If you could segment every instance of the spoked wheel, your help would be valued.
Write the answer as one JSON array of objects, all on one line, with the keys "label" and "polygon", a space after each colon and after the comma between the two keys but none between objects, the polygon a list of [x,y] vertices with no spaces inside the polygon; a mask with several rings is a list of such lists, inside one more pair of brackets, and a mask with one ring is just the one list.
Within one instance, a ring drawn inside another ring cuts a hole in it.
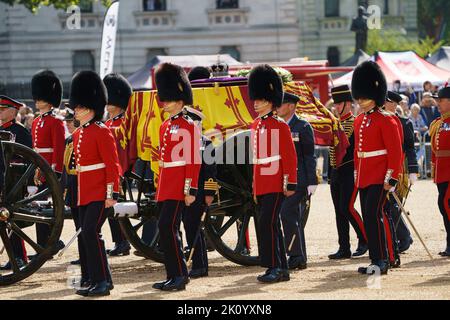
[{"label": "spoked wheel", "polygon": [[138,174],[129,174],[126,178],[124,184],[124,196],[121,201],[135,202],[138,207],[138,214],[132,217],[120,218],[118,219],[122,229],[126,237],[133,247],[140,252],[146,257],[160,263],[164,263],[164,256],[162,252],[159,248],[159,234],[158,227],[159,213],[156,202],[154,199],[153,188],[153,182],[144,179],[144,172],[149,163],[146,163],[143,171]]},{"label": "spoked wheel", "polygon": [[[0,205],[0,234],[2,245],[0,258],[2,262],[8,261],[10,265],[10,270],[0,270],[0,285],[9,285],[25,279],[37,271],[51,256],[52,249],[61,235],[64,219],[64,208],[63,197],[60,185],[56,176],[45,160],[32,150],[22,145],[11,142],[2,141],[0,154],[4,159],[4,165],[3,172],[5,179],[3,194]],[[31,185],[37,168],[46,182],[46,186],[33,195],[29,195],[26,187]],[[38,245],[34,225],[47,225],[50,230],[50,236],[44,245]],[[29,260],[18,252],[17,246],[24,245],[28,253],[35,253],[34,258]],[[51,202],[54,210],[43,210],[38,201]]]},{"label": "spoked wheel", "polygon": [[259,264],[259,259],[257,235],[257,227],[258,221],[256,213],[256,205],[253,199],[252,190],[252,168],[251,161],[252,157],[250,145],[250,131],[245,131],[230,138],[216,149],[216,157],[221,162],[217,166],[219,184],[220,188],[218,201],[212,204],[205,224],[206,235],[217,251],[228,260],[241,265],[252,266]]}]

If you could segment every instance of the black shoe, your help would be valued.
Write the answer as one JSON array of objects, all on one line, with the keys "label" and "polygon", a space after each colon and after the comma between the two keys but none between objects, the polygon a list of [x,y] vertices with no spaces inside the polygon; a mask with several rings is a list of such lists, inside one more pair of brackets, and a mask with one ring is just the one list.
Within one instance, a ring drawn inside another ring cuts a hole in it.
[{"label": "black shoe", "polygon": [[401,261],[399,256],[398,258],[397,258],[393,261],[389,263],[389,266],[394,269],[396,268],[400,268],[401,264]]},{"label": "black shoe", "polygon": [[90,280],[80,280],[80,287],[76,292],[76,294],[82,296],[87,297],[90,289],[91,289],[95,286],[94,285]]},{"label": "black shoe", "polygon": [[92,287],[90,289],[88,292],[88,297],[93,297],[106,296],[110,295],[110,283],[106,282],[108,281],[103,281],[96,284]]},{"label": "black shoe", "polygon": [[[389,266],[389,264],[384,261],[379,261],[377,262],[370,263],[372,264],[367,267],[362,267],[358,268],[358,272],[361,274],[368,275],[372,275],[374,274],[376,269],[379,269],[381,275],[387,275]],[[370,273],[369,271],[370,269]]]},{"label": "black shoe", "polygon": [[51,254],[53,256],[54,256],[61,250],[65,247],[65,245],[63,241],[62,240],[58,240],[57,242],[52,249]]},{"label": "black shoe", "polygon": [[110,256],[126,256],[130,254],[130,251],[131,247],[128,241],[126,240],[120,242],[115,245],[114,249],[110,250],[108,254]]},{"label": "black shoe", "polygon": [[413,240],[410,236],[407,240],[403,241],[399,241],[399,245],[398,247],[399,253],[403,253],[407,251],[413,243]]},{"label": "black shoe", "polygon": [[195,269],[191,270],[189,274],[189,278],[194,279],[203,277],[207,277],[208,275],[208,269],[206,268],[201,268],[199,269]]},{"label": "black shoe", "polygon": [[74,260],[69,263],[72,265],[80,265],[81,263],[79,258],[78,260]]},{"label": "black shoe", "polygon": [[135,256],[147,258],[144,254],[144,253],[138,250],[135,250],[133,253]]},{"label": "black shoe", "polygon": [[447,247],[445,251],[439,253],[440,256],[445,257],[450,257],[450,247]]},{"label": "black shoe", "polygon": [[153,284],[152,288],[160,290],[162,290],[163,286],[171,280],[169,279],[167,279],[167,280],[159,282]]},{"label": "black shoe", "polygon": [[257,280],[264,283],[274,283],[282,281],[283,276],[283,272],[282,269],[276,268],[269,268],[264,275],[261,275],[257,277]]},{"label": "black shoe", "polygon": [[368,250],[368,246],[366,242],[359,241],[358,246],[356,250],[352,255],[352,257],[359,257],[364,255]]},{"label": "black shoe", "polygon": [[288,269],[282,269],[282,274],[281,281],[285,282],[290,280],[290,276],[289,271]]},{"label": "black shoe", "polygon": [[[1,266],[0,265],[0,270],[11,270],[12,266],[10,261],[8,261],[8,262]],[[26,264],[22,258],[15,258],[18,266],[20,268],[24,267]]]},{"label": "black shoe", "polygon": [[346,249],[345,251],[340,249],[334,254],[331,254],[327,257],[331,260],[337,260],[350,259],[352,255],[351,251],[349,250],[347,251]]},{"label": "black shoe", "polygon": [[304,257],[296,256],[290,256],[288,260],[288,266],[289,270],[300,269],[298,270],[303,270],[307,268],[307,264],[303,258]]},{"label": "black shoe", "polygon": [[164,284],[161,290],[164,291],[178,291],[185,290],[186,288],[186,284],[190,283],[189,282],[189,278],[184,276],[180,277],[177,277],[173,278],[169,281]]}]

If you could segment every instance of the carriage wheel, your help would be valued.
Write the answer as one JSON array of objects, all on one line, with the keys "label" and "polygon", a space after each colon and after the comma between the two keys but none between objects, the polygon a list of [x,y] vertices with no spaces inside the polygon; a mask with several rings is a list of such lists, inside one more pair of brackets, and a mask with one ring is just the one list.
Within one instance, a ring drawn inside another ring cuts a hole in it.
[{"label": "carriage wheel", "polygon": [[138,206],[139,212],[136,216],[118,219],[123,232],[127,239],[135,249],[139,251],[147,258],[160,263],[164,263],[164,256],[162,252],[159,248],[159,232],[157,227],[159,218],[159,213],[153,193],[153,182],[144,179],[145,171],[149,164],[146,162],[142,171],[138,174],[130,174],[126,177],[123,188],[124,194],[121,201],[128,201],[135,202]]},{"label": "carriage wheel", "polygon": [[257,225],[256,205],[253,200],[252,189],[252,168],[251,161],[252,157],[250,145],[250,131],[245,131],[230,138],[216,149],[216,158],[222,160],[217,166],[220,189],[220,201],[215,202],[210,208],[205,225],[206,235],[215,248],[222,256],[235,263],[247,266],[259,265]]},{"label": "carriage wheel", "polygon": [[[0,258],[2,262],[10,261],[11,270],[0,271],[0,285],[9,285],[25,279],[37,271],[51,256],[51,251],[61,235],[64,219],[64,207],[62,191],[56,176],[45,160],[32,150],[22,145],[11,142],[2,141],[0,154],[4,159],[4,171],[5,183],[0,206],[0,235],[2,246]],[[27,195],[27,187],[33,179],[36,169],[39,169],[46,182],[46,188],[31,196]],[[23,266],[19,265],[16,259],[13,246],[18,241],[24,243],[28,253],[36,252],[34,258],[25,262]],[[37,243],[34,227],[29,227],[36,224],[47,225],[50,229],[50,235],[46,244],[42,246]],[[53,210],[43,210],[38,204],[38,200],[49,200],[53,206]]]}]

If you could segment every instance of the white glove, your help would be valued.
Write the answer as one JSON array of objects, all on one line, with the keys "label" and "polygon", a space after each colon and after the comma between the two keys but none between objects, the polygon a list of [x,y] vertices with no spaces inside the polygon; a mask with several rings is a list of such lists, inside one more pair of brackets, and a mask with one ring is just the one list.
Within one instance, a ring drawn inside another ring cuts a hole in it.
[{"label": "white glove", "polygon": [[307,187],[308,195],[308,196],[313,195],[316,191],[318,186],[316,185],[311,185]]},{"label": "white glove", "polygon": [[29,196],[32,196],[37,193],[38,189],[38,187],[34,186],[27,186],[27,191]]},{"label": "white glove", "polygon": [[409,178],[411,185],[414,185],[415,183],[418,179],[417,174],[415,173],[411,173],[410,175],[409,173]]}]

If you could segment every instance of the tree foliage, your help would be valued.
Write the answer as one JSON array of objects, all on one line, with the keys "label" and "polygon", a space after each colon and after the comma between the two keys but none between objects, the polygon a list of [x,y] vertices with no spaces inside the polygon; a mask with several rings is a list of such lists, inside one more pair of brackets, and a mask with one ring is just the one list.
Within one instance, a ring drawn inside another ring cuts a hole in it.
[{"label": "tree foliage", "polygon": [[450,44],[450,1],[446,0],[418,0],[418,21],[419,29],[424,36],[427,36],[433,39],[440,39]]},{"label": "tree foliage", "polygon": [[[44,6],[52,6],[57,9],[65,9],[72,5],[77,5],[86,0],[0,0],[0,2],[4,2],[12,6],[15,5],[22,5],[34,13],[38,11],[39,7]],[[111,5],[112,0],[101,0],[104,5],[107,6]],[[99,0],[88,1],[91,2],[95,2]]]},{"label": "tree foliage", "polygon": [[424,39],[414,40],[407,37],[397,30],[370,30],[368,40],[367,53],[372,56],[377,51],[407,51],[411,50],[416,52],[420,56],[424,58],[438,50],[444,43],[443,41],[435,42],[434,38],[428,36]]}]

